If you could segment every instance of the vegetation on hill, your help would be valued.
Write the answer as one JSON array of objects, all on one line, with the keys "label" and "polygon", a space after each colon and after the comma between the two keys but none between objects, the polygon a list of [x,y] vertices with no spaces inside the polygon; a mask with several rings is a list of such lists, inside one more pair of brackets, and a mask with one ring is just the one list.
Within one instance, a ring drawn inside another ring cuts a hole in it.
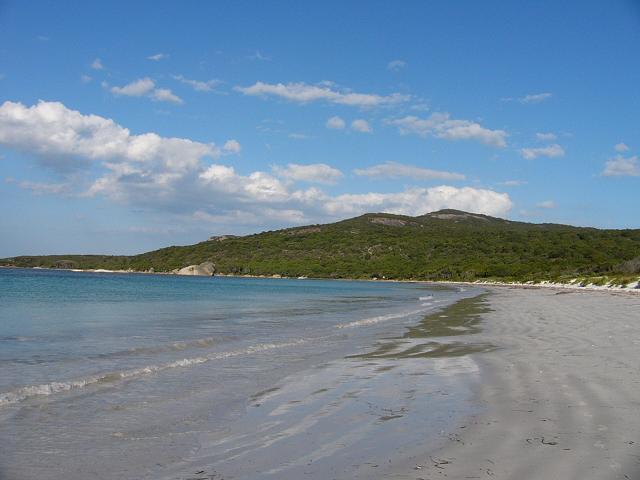
[{"label": "vegetation on hill", "polygon": [[164,272],[212,260],[218,272],[230,274],[299,276],[333,278],[373,278],[471,281],[480,279],[525,280],[555,279],[572,276],[632,275],[640,273],[640,230],[605,230],[553,224],[534,224],[511,221],[453,210],[443,210],[426,215],[413,217],[388,214],[369,214],[335,223],[284,229],[240,237],[213,237],[207,241],[188,246],[174,246],[132,256],[70,255],[18,257],[0,260],[0,266],[128,270]]}]

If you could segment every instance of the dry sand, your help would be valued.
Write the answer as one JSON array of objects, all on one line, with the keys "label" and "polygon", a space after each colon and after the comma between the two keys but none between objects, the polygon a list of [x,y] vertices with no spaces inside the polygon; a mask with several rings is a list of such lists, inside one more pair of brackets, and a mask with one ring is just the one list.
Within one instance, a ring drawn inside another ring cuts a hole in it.
[{"label": "dry sand", "polygon": [[483,382],[478,393],[478,401],[484,408],[483,412],[470,418],[451,432],[444,432],[450,441],[443,447],[415,457],[405,466],[385,478],[420,479],[448,478],[537,479],[640,479],[640,297],[633,295],[503,287],[490,289],[489,303],[493,311],[484,315],[485,328],[478,338],[499,346],[499,350],[475,356],[481,367]]}]

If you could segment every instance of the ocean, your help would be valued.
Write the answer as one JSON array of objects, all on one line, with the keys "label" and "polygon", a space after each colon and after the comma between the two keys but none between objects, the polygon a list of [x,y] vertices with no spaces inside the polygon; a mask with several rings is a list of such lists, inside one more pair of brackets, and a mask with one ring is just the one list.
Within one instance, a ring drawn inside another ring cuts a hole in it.
[{"label": "ocean", "polygon": [[[431,355],[435,339],[418,340],[402,334],[430,314],[460,300],[477,296],[480,290],[412,283],[211,277],[76,272],[52,270],[0,269],[0,479],[168,478],[350,478],[383,453],[404,444],[404,451],[432,440],[468,404],[478,367],[467,355]],[[416,348],[422,355],[368,355],[377,351],[393,352],[401,343],[404,353]],[[446,388],[446,398],[433,394]],[[373,442],[375,432],[385,434]]]}]

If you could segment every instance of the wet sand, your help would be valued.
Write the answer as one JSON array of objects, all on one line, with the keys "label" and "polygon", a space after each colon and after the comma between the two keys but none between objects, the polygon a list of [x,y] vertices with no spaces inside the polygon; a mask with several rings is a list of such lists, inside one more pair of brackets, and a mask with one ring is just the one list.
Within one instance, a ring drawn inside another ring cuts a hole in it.
[{"label": "wet sand", "polygon": [[469,417],[454,429],[442,434],[450,440],[438,448],[425,450],[385,478],[403,479],[466,478],[520,479],[640,479],[640,300],[639,296],[598,292],[577,292],[502,287],[490,289],[489,306],[492,311],[484,314],[484,330],[477,335],[476,341],[497,345],[499,349],[474,356],[481,368],[482,383],[477,392],[477,401],[482,411]]},{"label": "wet sand", "polygon": [[468,298],[423,317],[417,324],[398,328],[399,335],[385,336],[356,354],[289,376],[269,389],[255,393],[246,411],[221,435],[213,432],[199,435],[197,451],[166,469],[165,480],[252,479],[276,479],[280,480],[317,479],[385,478],[426,450],[438,448],[448,438],[442,434],[453,430],[461,419],[480,411],[472,393],[480,378],[477,364],[469,354],[494,350],[494,345],[477,341],[482,315],[487,309],[486,294]]}]

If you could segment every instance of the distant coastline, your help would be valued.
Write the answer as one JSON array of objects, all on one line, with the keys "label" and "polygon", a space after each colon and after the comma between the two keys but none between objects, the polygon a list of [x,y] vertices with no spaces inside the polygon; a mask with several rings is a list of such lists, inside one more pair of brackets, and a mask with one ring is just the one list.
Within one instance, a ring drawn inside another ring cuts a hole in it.
[{"label": "distant coastline", "polygon": [[[365,278],[331,278],[302,276],[298,277],[289,277],[278,274],[270,275],[259,275],[224,273],[220,272],[213,275],[221,277],[270,279],[309,280],[328,280],[349,281],[418,283],[442,285],[480,286],[513,288],[546,289],[577,291],[601,291],[615,293],[624,293],[640,295],[640,276],[623,285],[615,283],[615,278],[608,282],[601,282],[601,277],[571,279],[565,282],[543,280],[522,282],[501,280],[454,281],[438,280]],[[142,275],[185,276],[172,272],[158,272],[126,270],[90,269],[71,269],[36,267],[25,267],[0,265],[0,269],[22,269],[56,271],[66,271],[80,273],[138,274]]]},{"label": "distant coastline", "polygon": [[219,236],[191,245],[171,246],[134,255],[24,255],[0,259],[0,266],[37,267],[102,272],[178,273],[188,275],[221,274],[254,277],[316,278],[474,282],[498,282],[532,284],[547,282],[597,287],[636,285],[640,276],[640,230],[606,230],[555,224],[536,224],[519,222],[454,210],[443,210],[416,217],[379,213],[372,213],[330,224],[294,227],[242,236]]}]

